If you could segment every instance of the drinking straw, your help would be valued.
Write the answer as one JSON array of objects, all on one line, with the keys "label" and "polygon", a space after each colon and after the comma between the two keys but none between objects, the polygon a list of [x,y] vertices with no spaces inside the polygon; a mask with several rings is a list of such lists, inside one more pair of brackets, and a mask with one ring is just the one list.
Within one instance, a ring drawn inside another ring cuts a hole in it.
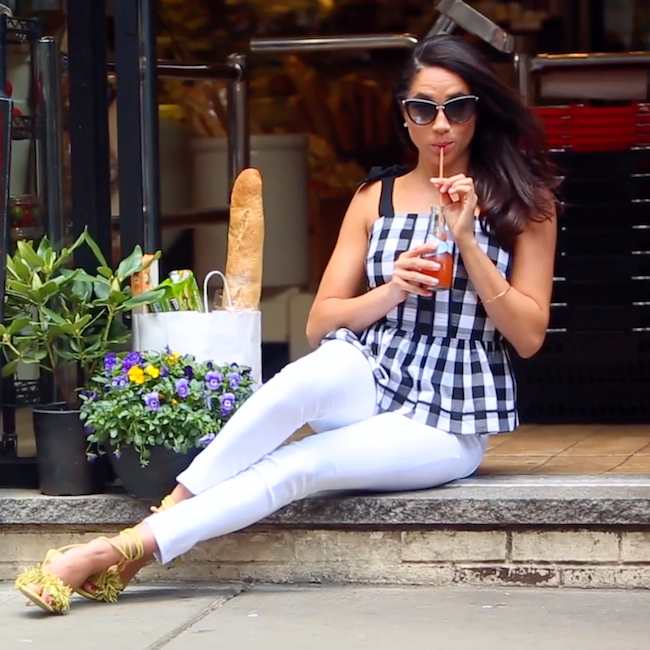
[{"label": "drinking straw", "polygon": [[[439,178],[444,178],[444,148],[440,146],[439,153]],[[443,205],[441,193],[439,191],[439,206],[441,215],[442,217],[442,205]]]}]

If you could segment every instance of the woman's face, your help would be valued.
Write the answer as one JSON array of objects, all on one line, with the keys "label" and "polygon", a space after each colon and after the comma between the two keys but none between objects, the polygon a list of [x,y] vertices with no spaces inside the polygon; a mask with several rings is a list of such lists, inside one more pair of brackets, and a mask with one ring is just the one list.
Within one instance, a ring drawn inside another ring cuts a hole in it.
[{"label": "woman's face", "polygon": [[[412,141],[418,149],[420,162],[431,168],[434,175],[438,175],[440,151],[444,149],[444,176],[467,171],[469,160],[469,147],[475,131],[476,119],[474,113],[465,121],[458,123],[448,119],[444,110],[438,109],[432,122],[428,124],[418,125],[408,115],[403,107],[402,112]],[[425,67],[417,73],[409,90],[407,99],[426,99],[440,104],[452,98],[471,94],[470,89],[464,80],[456,74],[441,67]]]}]

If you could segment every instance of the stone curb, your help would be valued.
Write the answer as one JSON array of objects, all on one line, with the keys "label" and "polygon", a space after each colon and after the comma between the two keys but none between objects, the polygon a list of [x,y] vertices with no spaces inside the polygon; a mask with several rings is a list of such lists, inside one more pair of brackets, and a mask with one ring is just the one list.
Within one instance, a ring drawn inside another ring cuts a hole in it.
[{"label": "stone curb", "polygon": [[[650,525],[650,477],[621,476],[617,477],[528,477],[488,477],[462,480],[435,489],[404,493],[378,494],[331,494],[314,497],[291,504],[259,523],[266,526],[280,525],[286,527],[425,526],[511,526],[515,525],[560,526],[646,526]],[[134,523],[149,514],[148,503],[120,494],[105,494],[74,497],[48,497],[31,490],[0,489],[0,525],[91,525],[108,526]]]}]

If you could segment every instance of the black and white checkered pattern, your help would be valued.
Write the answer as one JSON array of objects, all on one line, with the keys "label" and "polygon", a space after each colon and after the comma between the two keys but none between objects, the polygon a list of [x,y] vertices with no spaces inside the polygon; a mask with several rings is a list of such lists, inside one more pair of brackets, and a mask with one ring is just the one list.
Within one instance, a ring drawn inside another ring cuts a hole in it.
[{"label": "black and white checkered pattern", "polygon": [[[436,428],[456,434],[493,434],[509,432],[517,428],[516,386],[507,350],[501,337],[486,314],[469,279],[458,251],[454,247],[454,278],[451,290],[435,292],[432,299],[411,295],[383,319],[358,334],[343,328],[329,333],[325,338],[346,340],[362,351],[372,365],[378,388],[378,404],[380,411],[397,411]],[[394,214],[392,207],[392,190],[394,177],[382,179],[382,197],[379,216],[371,232],[366,266],[369,287],[373,288],[390,281],[395,261],[401,253],[424,242],[429,220],[429,214]],[[511,257],[489,233],[484,232],[477,219],[475,234],[478,244],[505,278],[510,275]]]}]

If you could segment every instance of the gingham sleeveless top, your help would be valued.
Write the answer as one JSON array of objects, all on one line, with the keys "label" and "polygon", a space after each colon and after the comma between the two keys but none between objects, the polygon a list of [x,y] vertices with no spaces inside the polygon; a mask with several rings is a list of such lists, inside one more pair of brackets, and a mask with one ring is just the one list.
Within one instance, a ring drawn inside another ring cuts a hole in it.
[{"label": "gingham sleeveless top", "polygon": [[[378,412],[395,411],[438,429],[455,434],[495,434],[509,432],[517,428],[516,385],[507,349],[502,338],[487,315],[468,276],[455,245],[452,289],[436,291],[432,298],[411,295],[382,319],[359,333],[343,328],[328,333],[323,340],[337,339],[347,341],[363,352],[370,364],[376,381]],[[429,213],[394,213],[392,197],[395,175],[382,179],[379,215],[370,232],[366,266],[368,287],[372,289],[390,281],[395,261],[401,253],[423,243],[429,220]],[[501,247],[493,235],[484,231],[478,219],[474,230],[477,243],[504,277],[510,277],[511,255]]]}]

